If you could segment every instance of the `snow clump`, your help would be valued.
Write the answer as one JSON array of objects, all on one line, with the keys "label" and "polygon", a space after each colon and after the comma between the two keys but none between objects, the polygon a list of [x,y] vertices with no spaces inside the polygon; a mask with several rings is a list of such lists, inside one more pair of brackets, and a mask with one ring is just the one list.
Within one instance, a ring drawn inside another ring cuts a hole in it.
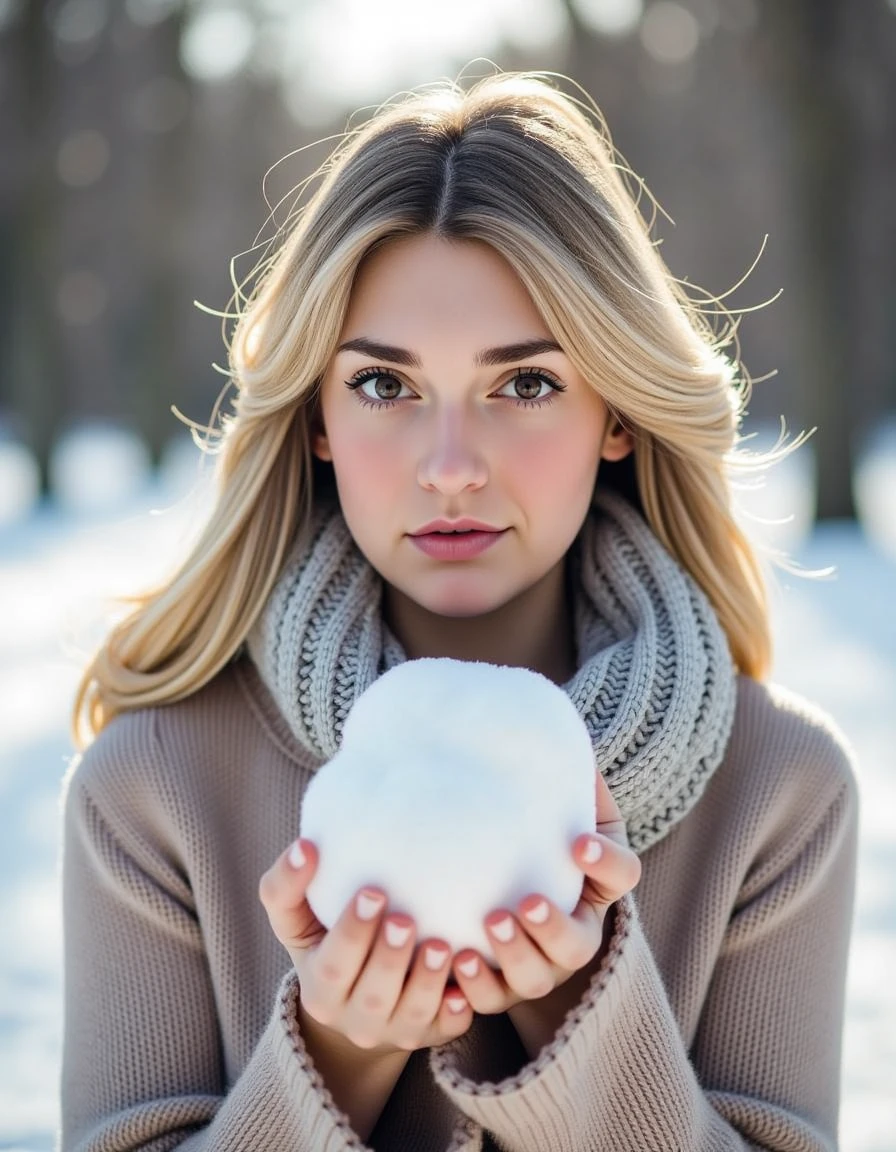
[{"label": "snow clump", "polygon": [[433,937],[446,940],[454,952],[468,946],[495,960],[481,921],[492,910],[514,907],[526,895],[539,892],[570,913],[580,898],[583,876],[570,854],[574,838],[595,829],[595,764],[589,732],[567,694],[544,676],[525,669],[446,659],[422,659],[404,662],[382,675],[359,697],[346,720],[340,752],[314,775],[302,803],[300,835],[317,845],[320,865],[306,893],[310,906],[324,927],[330,928],[361,886],[377,886],[387,892],[389,909],[409,914],[417,924],[417,940]]}]

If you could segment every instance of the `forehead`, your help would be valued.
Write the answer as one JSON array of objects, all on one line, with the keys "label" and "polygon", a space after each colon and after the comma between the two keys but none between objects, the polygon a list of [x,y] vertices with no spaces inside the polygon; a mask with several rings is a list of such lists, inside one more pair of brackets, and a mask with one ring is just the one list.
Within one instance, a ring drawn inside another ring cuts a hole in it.
[{"label": "forehead", "polygon": [[353,287],[343,330],[343,339],[363,335],[401,342],[405,333],[417,333],[419,339],[431,332],[460,332],[488,343],[550,334],[523,283],[505,258],[484,242],[473,240],[448,240],[430,234],[393,240],[373,251],[360,265]]}]

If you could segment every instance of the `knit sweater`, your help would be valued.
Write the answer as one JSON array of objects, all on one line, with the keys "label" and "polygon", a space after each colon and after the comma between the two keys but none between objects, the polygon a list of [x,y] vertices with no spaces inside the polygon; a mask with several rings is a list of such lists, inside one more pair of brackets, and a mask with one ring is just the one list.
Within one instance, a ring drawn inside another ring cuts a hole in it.
[{"label": "knit sweater", "polygon": [[296,834],[303,791],[318,763],[297,743],[250,662],[241,659],[183,703],[121,715],[103,731],[68,775],[64,851],[65,1011],[61,1149],[262,1149],[268,1152],[328,1152],[372,1147],[381,1152],[600,1152],[745,1149],[818,1150],[836,1146],[841,1027],[856,848],[856,792],[848,751],[826,716],[790,694],[741,678],[728,752],[697,805],[643,856],[639,888],[616,905],[610,946],[583,999],[534,1061],[527,1057],[507,1016],[475,1017],[468,1032],[452,1044],[412,1054],[366,1146],[352,1131],[305,1052],[297,1015],[298,981],[257,897],[259,877]]}]

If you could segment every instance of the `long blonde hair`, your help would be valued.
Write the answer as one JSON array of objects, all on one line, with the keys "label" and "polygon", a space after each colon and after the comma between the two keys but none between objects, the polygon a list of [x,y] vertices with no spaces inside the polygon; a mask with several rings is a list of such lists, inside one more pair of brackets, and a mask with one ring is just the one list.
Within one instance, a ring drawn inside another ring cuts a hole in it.
[{"label": "long blonde hair", "polygon": [[313,504],[316,466],[309,449],[316,388],[337,346],[355,274],[371,249],[396,237],[427,232],[488,243],[514,267],[563,350],[635,437],[634,459],[606,481],[626,489],[663,543],[706,591],[726,632],[737,667],[748,676],[763,678],[770,664],[770,631],[761,566],[733,516],[729,482],[741,457],[737,434],[749,383],[721,353],[737,334],[734,322],[715,332],[713,310],[688,297],[661,261],[629,184],[634,178],[619,164],[597,110],[563,93],[543,74],[497,74],[464,89],[455,83],[426,88],[385,106],[368,122],[346,136],[321,171],[319,187],[293,219],[276,256],[263,262],[248,295],[237,294],[238,316],[229,345],[229,373],[235,392],[232,413],[223,421],[216,465],[216,499],[202,534],[179,569],[160,587],[136,599],[133,611],[113,628],[83,674],[74,707],[75,740],[83,745],[123,710],[172,702],[197,691],[233,658],[255,621]]}]

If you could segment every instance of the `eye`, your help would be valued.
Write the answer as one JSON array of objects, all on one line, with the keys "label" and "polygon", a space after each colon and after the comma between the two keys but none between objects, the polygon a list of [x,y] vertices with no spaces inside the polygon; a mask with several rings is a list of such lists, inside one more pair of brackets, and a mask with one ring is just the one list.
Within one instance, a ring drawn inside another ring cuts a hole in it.
[{"label": "eye", "polygon": [[556,393],[565,391],[565,386],[551,374],[543,369],[520,369],[499,392],[523,405],[550,403]]},{"label": "eye", "polygon": [[406,387],[400,379],[388,370],[380,368],[366,368],[357,373],[345,382],[348,388],[357,393],[360,401],[373,407],[386,406],[402,397],[402,389]]}]

